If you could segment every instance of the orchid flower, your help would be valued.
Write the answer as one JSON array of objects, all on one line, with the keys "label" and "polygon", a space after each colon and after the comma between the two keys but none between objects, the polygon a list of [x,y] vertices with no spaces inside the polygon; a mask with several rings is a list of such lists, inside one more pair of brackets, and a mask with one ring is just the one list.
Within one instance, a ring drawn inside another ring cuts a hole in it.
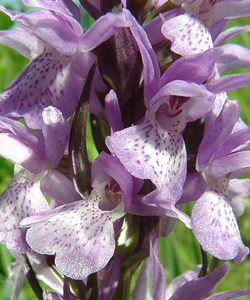
[{"label": "orchid flower", "polygon": [[171,41],[171,49],[172,51],[181,55],[189,55],[202,52],[220,44],[224,40],[238,33],[249,31],[249,27],[241,27],[231,28],[227,31],[224,31],[221,36],[220,34],[223,28],[228,19],[238,17],[250,15],[249,5],[250,1],[244,1],[240,3],[236,3],[235,1],[216,1],[202,0],[193,1],[185,0],[171,1],[176,5],[181,7],[181,12],[175,16],[164,21],[161,30],[162,34],[169,40]]},{"label": "orchid flower", "polygon": [[[9,186],[1,196],[0,200],[0,218],[2,223],[0,240],[5,243],[10,250],[16,253],[21,252],[26,252],[29,248],[25,240],[24,232],[18,227],[19,223],[23,218],[48,209],[49,206],[40,188],[40,182],[45,175],[47,170],[57,165],[64,153],[67,144],[70,126],[64,119],[61,112],[57,109],[53,107],[47,107],[42,111],[43,123],[42,130],[38,130],[35,136],[32,131],[24,125],[16,121],[4,117],[0,117],[0,138],[2,146],[0,151],[1,155],[24,167],[24,168],[17,173]],[[14,155],[13,149],[18,149],[18,155]]]},{"label": "orchid flower", "polygon": [[146,259],[140,273],[135,287],[133,291],[133,300],[157,300],[155,299],[163,300],[187,300],[192,299],[196,300],[205,299],[231,299],[245,295],[250,295],[250,289],[243,289],[215,294],[209,297],[205,298],[208,294],[225,275],[229,268],[229,263],[225,263],[219,266],[215,269],[204,276],[199,276],[201,265],[196,266],[191,270],[186,271],[171,281],[167,287],[166,284],[166,276],[158,256],[158,240],[154,234],[151,239],[150,257]]},{"label": "orchid flower", "polygon": [[[211,289],[222,279],[229,267],[229,262],[214,267],[214,261],[234,259],[236,263],[243,261],[249,251],[242,240],[236,219],[244,210],[243,197],[250,192],[249,179],[238,178],[249,171],[249,157],[250,132],[246,124],[241,120],[237,104],[227,98],[227,91],[250,85],[250,74],[220,75],[223,71],[250,65],[250,50],[238,45],[221,45],[225,40],[241,32],[249,32],[250,26],[236,27],[223,31],[223,27],[230,18],[249,15],[249,0],[240,1],[178,0],[168,1],[80,0],[77,5],[71,0],[23,0],[24,5],[32,8],[23,12],[15,12],[0,6],[0,10],[16,23],[11,29],[0,31],[0,42],[15,49],[31,61],[17,77],[0,95],[0,155],[15,164],[15,176],[0,198],[0,240],[15,257],[13,299],[17,298],[26,275],[38,299],[98,299],[102,300],[119,299],[128,300],[132,292],[134,300],[198,299],[224,299],[250,294],[249,289],[224,292],[210,296]],[[167,283],[168,274],[162,266],[158,251],[158,240],[170,233],[179,218],[198,241],[202,255],[202,266],[198,265]],[[87,12],[94,18],[93,23],[86,31],[81,28],[81,17]],[[181,204],[194,200],[192,212],[187,215]],[[213,256],[212,263],[208,266],[206,252]],[[50,289],[40,287],[38,279],[47,284]],[[79,11],[80,2],[86,11]],[[95,148],[94,156],[90,148]]]},{"label": "orchid flower", "polygon": [[93,189],[88,199],[83,199],[79,196],[78,202],[73,200],[69,203],[22,220],[21,225],[27,227],[31,227],[27,231],[26,240],[30,247],[38,253],[50,255],[56,254],[55,263],[59,271],[70,278],[79,279],[85,279],[89,275],[98,271],[105,267],[113,255],[115,247],[115,235],[113,223],[124,216],[125,212],[125,207],[131,200],[133,193],[133,180],[131,176],[123,167],[117,159],[103,152],[94,162],[92,172],[92,183]]},{"label": "orchid flower", "polygon": [[[107,143],[112,153],[117,156],[127,170],[134,176],[141,179],[149,179],[157,188],[141,200],[146,204],[158,208],[158,215],[166,215],[179,218],[189,227],[189,219],[174,207],[181,195],[186,176],[186,152],[182,135],[183,130],[188,122],[192,122],[204,116],[214,108],[214,84],[220,89],[215,83],[208,86],[212,93],[208,92],[201,83],[211,76],[216,61],[223,53],[218,49],[212,49],[210,52],[186,58],[184,57],[175,62],[162,76],[158,82],[158,90],[150,101],[145,100],[147,109],[145,120],[137,124],[120,131],[114,132],[111,136],[107,138]],[[203,61],[203,68],[200,68],[200,61]],[[185,68],[190,72],[186,73]]]},{"label": "orchid flower", "polygon": [[[24,4],[30,6],[36,6],[40,8],[26,13],[18,13],[9,11],[3,7],[0,8],[4,12],[20,25],[10,30],[2,31],[0,35],[0,42],[12,47],[32,60],[29,64],[4,92],[0,94],[0,114],[7,117],[16,118],[24,117],[29,127],[36,128],[41,128],[42,124],[42,110],[46,107],[53,106],[59,109],[65,118],[71,115],[75,109],[80,95],[81,89],[89,69],[93,61],[93,57],[88,53],[83,53],[79,50],[80,38],[83,33],[81,26],[75,18],[73,14],[64,3],[64,1],[55,2],[41,1],[28,1],[23,0]],[[67,99],[71,99],[70,103]]]},{"label": "orchid flower", "polygon": [[249,168],[249,152],[243,150],[249,143],[249,128],[237,129],[237,123],[239,119],[239,111],[237,105],[232,102],[226,102],[220,114],[213,124],[206,132],[200,145],[198,152],[196,169],[202,174],[207,186],[205,191],[196,202],[192,212],[192,229],[196,237],[202,246],[204,250],[221,259],[235,259],[236,262],[240,262],[249,252],[248,248],[244,246],[242,242],[233,210],[228,200],[229,194],[229,185],[230,179],[242,173],[247,168]]}]

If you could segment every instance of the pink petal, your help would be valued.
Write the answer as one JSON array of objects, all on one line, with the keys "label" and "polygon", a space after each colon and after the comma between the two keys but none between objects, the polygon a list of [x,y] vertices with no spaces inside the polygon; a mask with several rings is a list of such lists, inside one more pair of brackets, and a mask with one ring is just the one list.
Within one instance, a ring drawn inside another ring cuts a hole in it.
[{"label": "pink petal", "polygon": [[150,179],[158,188],[162,187],[166,187],[170,188],[174,185],[176,189],[184,184],[185,176],[185,165],[186,153],[183,139],[180,132],[175,128],[178,128],[180,121],[178,118],[173,118],[174,120],[169,119],[168,130],[163,129],[156,121],[146,120],[140,125],[133,126],[112,134],[107,140],[108,145],[113,153],[117,156],[127,170],[135,177],[143,179]]},{"label": "pink petal", "polygon": [[211,191],[204,193],[197,201],[192,212],[192,221],[191,223],[193,232],[203,249],[214,256],[220,259],[225,260],[235,259],[236,263],[242,261],[249,252],[248,248],[243,244],[235,217],[231,207],[227,202],[224,196]]},{"label": "pink petal", "polygon": [[52,106],[50,106],[43,109],[42,114],[43,122],[44,124],[42,129],[43,131],[45,147],[46,154],[46,158],[55,165],[57,165],[65,152],[68,141],[70,129],[70,125],[64,118],[60,110]]},{"label": "pink petal", "polygon": [[0,230],[0,241],[6,244],[7,248],[14,252],[24,252],[28,250],[28,246],[25,240],[24,233],[18,226],[21,220],[34,214],[47,210],[49,206],[45,198],[40,190],[40,180],[41,175],[37,176],[32,174],[25,170],[21,170],[14,178],[8,187],[1,196],[0,201],[0,221],[1,225]]},{"label": "pink petal", "polygon": [[53,106],[61,110],[65,118],[71,115],[76,107],[85,75],[92,61],[89,55],[83,54],[70,59],[66,58],[55,51],[50,50],[43,53],[30,63],[5,91],[0,94],[0,115],[17,118],[24,117],[28,125],[33,128],[42,128],[42,118],[41,114],[43,109],[48,106]]},{"label": "pink petal", "polygon": [[198,19],[192,16],[187,14],[182,15],[178,16],[169,20],[165,21],[162,27],[161,31],[164,36],[172,42],[171,50],[174,52],[184,56],[184,55],[188,55],[195,54],[205,51],[213,47],[213,43],[209,32],[203,23]]},{"label": "pink petal", "polygon": [[59,271],[70,278],[77,279],[85,279],[89,275],[98,271],[105,267],[113,255],[115,248],[115,243],[113,222],[123,216],[123,212],[119,212],[117,208],[112,211],[104,211],[100,210],[98,205],[101,200],[101,194],[94,190],[87,201],[84,200],[72,203],[56,209],[57,213],[47,220],[33,225],[27,232],[26,239],[31,248],[37,252],[43,254],[51,255],[56,254],[55,263]]},{"label": "pink petal", "polygon": [[43,52],[44,48],[44,44],[40,39],[24,30],[20,28],[14,28],[10,30],[1,31],[0,34],[0,43],[5,45],[14,49],[29,59],[35,58],[36,56],[41,54]]},{"label": "pink petal", "polygon": [[0,117],[0,145],[1,143],[0,151],[0,155],[12,161],[13,162],[21,165],[31,172],[35,173],[39,173],[43,168],[46,162],[44,154],[44,150],[37,137],[32,134],[31,130],[22,124],[17,121],[12,120],[4,117]]}]

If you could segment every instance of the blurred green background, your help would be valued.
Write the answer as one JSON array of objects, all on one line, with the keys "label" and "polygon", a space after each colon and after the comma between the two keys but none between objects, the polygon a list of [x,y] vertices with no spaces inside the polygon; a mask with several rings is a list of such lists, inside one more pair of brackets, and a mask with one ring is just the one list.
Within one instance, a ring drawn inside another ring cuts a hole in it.
[{"label": "blurred green background", "polygon": [[[200,255],[199,246],[189,230],[188,231],[181,222],[177,222],[174,231],[166,238],[162,238],[160,242],[160,253],[162,261],[167,271],[167,281],[169,281],[184,271],[194,267],[196,264],[200,263]],[[0,45],[0,92],[9,84],[29,61],[11,49],[4,46]],[[231,263],[231,269],[224,279],[217,285],[214,291],[221,291],[250,287],[250,256],[242,264],[238,265]],[[11,284],[8,280],[8,267],[13,259],[6,250],[4,246],[0,246],[0,300],[6,300],[10,299]],[[237,99],[240,104],[242,117],[244,121],[250,125],[250,88],[246,87],[229,93],[230,99]],[[240,229],[244,241],[246,245],[250,246],[250,200],[246,198],[246,209],[245,213],[239,220]],[[13,168],[12,164],[0,157],[0,193],[4,190],[10,181],[13,175]],[[19,299],[24,300],[37,299],[26,281]],[[232,39],[229,41],[250,47],[250,34],[242,34]],[[23,8],[20,0],[0,0],[0,4],[5,5],[9,8],[19,10]],[[12,22],[4,14],[0,13],[0,29],[3,30],[12,26]],[[243,19],[230,21],[229,26],[243,25],[250,24],[250,18],[241,18]],[[85,29],[91,21],[91,20],[83,11],[84,17],[83,25]],[[236,71],[239,72],[250,72],[250,67]],[[249,297],[241,297],[241,299],[250,299]]]}]

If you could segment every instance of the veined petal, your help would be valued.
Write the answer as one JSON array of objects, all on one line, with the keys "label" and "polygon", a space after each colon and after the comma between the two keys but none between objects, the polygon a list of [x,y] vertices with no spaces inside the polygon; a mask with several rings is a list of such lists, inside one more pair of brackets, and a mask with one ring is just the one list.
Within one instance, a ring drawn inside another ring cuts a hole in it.
[{"label": "veined petal", "polygon": [[59,5],[61,7],[58,3],[56,5],[54,1],[46,1],[50,2],[50,6],[52,6],[52,11],[44,9],[34,10],[26,13],[14,12],[8,10],[4,7],[0,5],[0,9],[6,14],[14,21],[20,22],[20,27],[39,38],[43,41],[54,47],[58,51],[64,55],[71,55],[75,54],[78,48],[79,38],[83,31],[82,30],[81,26],[75,19],[70,17],[68,9],[63,15],[61,9],[54,8]]},{"label": "veined petal", "polygon": [[204,81],[208,80],[212,73],[215,67],[216,62],[224,55],[223,48],[213,48],[204,52],[192,55],[182,57],[173,62],[162,75],[159,82],[159,88],[163,87],[163,86],[172,81],[177,80],[181,80],[189,82],[194,82],[201,85]]},{"label": "veined petal", "polygon": [[225,141],[230,135],[236,122],[238,121],[239,117],[239,109],[238,104],[230,101],[226,101],[224,105],[221,112],[218,117],[211,125],[207,130],[205,134],[199,147],[197,159],[197,167],[199,170],[207,165],[211,162],[217,151],[219,151]]},{"label": "veined petal", "polygon": [[[164,188],[159,188],[148,194],[142,198],[142,203],[148,206],[148,215],[152,215],[167,216],[172,218],[176,218],[180,220],[189,228],[191,228],[191,221],[189,216],[184,213],[178,208],[175,206],[178,199],[181,197],[183,185],[179,184],[175,184],[177,185],[162,187]],[[144,207],[138,203],[138,211]]]},{"label": "veined petal", "polygon": [[105,41],[122,28],[127,27],[129,27],[129,23],[126,19],[126,15],[122,12],[117,14],[109,13],[99,18],[82,36],[80,41],[81,49],[82,50],[87,52],[92,50],[98,46]]},{"label": "veined petal", "polygon": [[49,206],[45,198],[40,190],[40,179],[41,175],[34,175],[25,170],[21,170],[14,178],[8,187],[3,193],[0,198],[0,221],[1,225],[0,230],[0,241],[6,244],[7,248],[12,252],[26,252],[29,248],[25,240],[25,235],[23,230],[18,227],[21,220],[34,214],[47,210]]},{"label": "veined petal", "polygon": [[183,192],[181,197],[179,201],[178,200],[178,204],[180,204],[198,199],[205,191],[206,189],[206,184],[203,178],[200,173],[194,172],[189,172],[186,179],[183,189]]},{"label": "veined petal", "polygon": [[178,116],[175,118],[169,118],[169,123],[166,130],[161,127],[156,121],[150,120],[145,120],[142,124],[130,127],[118,132],[113,133],[106,141],[112,153],[114,153],[119,159],[127,170],[134,176],[143,179],[149,179],[155,184],[157,188],[167,187],[171,190],[174,186],[175,189],[182,188],[185,179],[186,169],[185,165],[186,157],[185,147],[181,133],[178,131],[178,127],[181,121]]},{"label": "veined petal", "polygon": [[116,94],[114,90],[111,90],[105,97],[105,109],[108,121],[109,124],[112,131],[113,132],[120,130],[124,128],[123,123],[121,112],[118,99]]},{"label": "veined petal", "polygon": [[66,118],[72,114],[76,107],[84,80],[92,61],[91,57],[87,54],[82,54],[73,58],[67,58],[52,50],[47,50],[30,63],[10,86],[4,92],[0,94],[0,115],[17,118],[24,117],[28,125],[32,128],[41,128],[43,123],[41,114],[44,107],[53,106],[62,111],[64,117]]},{"label": "veined petal", "polygon": [[231,206],[236,217],[237,218],[243,214],[245,209],[245,205],[244,200],[245,197],[250,195],[250,179],[248,178],[246,179],[233,179],[229,181],[228,194],[228,201]]},{"label": "veined petal", "polygon": [[250,194],[250,178],[247,178],[243,179],[233,179],[229,181],[229,189],[231,193],[235,196],[237,195],[246,196]]},{"label": "veined petal", "polygon": [[75,201],[80,200],[81,196],[75,191],[74,187],[73,182],[58,171],[54,169],[49,169],[49,170],[47,174],[41,181],[41,189],[44,194],[48,195],[60,203],[65,204]]},{"label": "veined petal", "polygon": [[[158,254],[158,239],[154,232],[150,237],[150,258],[146,259],[138,277],[135,287],[133,291],[133,300],[149,300],[156,299],[162,300],[166,299],[165,297],[166,283],[166,274],[164,269],[159,259]],[[153,291],[153,296],[151,295],[151,291]],[[152,273],[152,278],[150,277]]]},{"label": "veined petal", "polygon": [[181,13],[183,12],[178,8],[174,8],[176,9],[173,9],[166,11],[159,15],[157,15],[152,19],[144,24],[143,27],[146,32],[150,42],[153,47],[154,47],[161,44],[162,43],[166,40],[164,36],[160,33],[162,25],[163,24],[162,17],[166,20],[175,17]]},{"label": "veined petal", "polygon": [[242,68],[244,67],[248,67],[250,64],[250,49],[237,44],[226,44],[224,45],[216,48],[216,49],[220,48],[223,52],[223,56],[219,59],[217,64],[219,72],[220,73],[224,72],[224,71]]},{"label": "veined petal", "polygon": [[193,268],[193,269],[186,271],[172,280],[169,284],[166,290],[166,299],[170,299],[172,295],[176,293],[179,289],[188,282],[194,279],[198,278],[199,273],[201,269],[201,265],[198,265]]},{"label": "veined petal", "polygon": [[42,129],[44,137],[45,150],[46,154],[46,158],[55,165],[57,165],[62,157],[65,151],[68,141],[70,128],[70,124],[65,120],[60,110],[52,106],[50,106],[43,109],[42,114],[43,122],[44,124]]},{"label": "veined petal", "polygon": [[222,292],[218,293],[207,298],[205,299],[208,300],[228,300],[240,297],[246,295],[250,295],[250,290],[249,288],[247,289],[241,289],[232,291]]},{"label": "veined petal", "polygon": [[41,8],[49,10],[63,15],[68,19],[74,24],[73,20],[71,20],[71,16],[73,16],[79,23],[80,21],[80,12],[78,7],[70,0],[59,0],[55,1],[45,0],[23,0],[23,3],[27,6],[32,6]]},{"label": "veined petal", "polygon": [[153,295],[153,299],[162,300],[166,299],[165,298],[166,284],[166,273],[159,259],[158,248],[158,238],[154,232],[151,236],[150,243],[150,255],[152,271],[152,281]]},{"label": "veined petal", "polygon": [[234,1],[236,0],[225,0],[221,1],[216,1],[214,5],[213,5],[208,13],[213,22],[214,23],[224,19],[228,19],[237,17],[248,16],[250,15],[250,1],[248,0]]},{"label": "veined petal", "polygon": [[66,56],[70,56],[76,54],[78,47],[79,37],[72,28],[69,23],[65,20],[59,15],[54,14],[48,11],[40,10],[37,10],[24,14],[20,17],[16,18],[16,21],[21,23],[21,27],[33,34],[56,49],[60,53]]},{"label": "veined petal", "polygon": [[113,299],[113,297],[117,288],[119,280],[120,272],[120,267],[121,261],[120,257],[115,257],[111,264],[105,271],[105,272],[99,291],[98,296],[100,297],[97,299],[108,300]]},{"label": "veined petal", "polygon": [[202,0],[173,0],[171,1],[177,5],[182,6],[185,11],[193,15],[197,15],[200,9],[201,3],[204,1]]},{"label": "veined petal", "polygon": [[209,273],[205,276],[197,278],[195,278],[183,284],[169,299],[170,300],[180,300],[178,299],[187,300],[191,299],[194,300],[199,300],[206,296],[209,292],[220,280],[226,273],[229,267],[229,266],[228,262],[217,267],[216,269]]},{"label": "veined petal", "polygon": [[[207,173],[211,176],[215,178],[219,178],[228,175],[228,174],[236,172],[236,173],[238,177],[242,170],[244,174],[245,172],[246,174],[245,169],[250,167],[250,151],[246,150],[245,151],[241,151],[227,155],[227,156],[216,159],[211,163],[207,169]],[[234,176],[234,174],[231,175]]]},{"label": "veined petal", "polygon": [[151,282],[150,281],[151,263],[150,258],[147,258],[144,262],[144,264],[141,270],[136,283],[135,287],[133,291],[133,300],[151,300],[153,299],[151,293],[150,284]]},{"label": "veined petal", "polygon": [[31,130],[22,124],[18,122],[4,117],[0,117],[0,140],[1,146],[0,151],[0,155],[10,160],[15,163],[20,164],[28,170],[34,173],[39,173],[42,169],[46,162],[44,150],[37,137],[32,134]]},{"label": "veined petal", "polygon": [[[249,32],[250,30],[250,26],[238,26],[236,27],[232,27],[224,31],[218,36],[214,42],[214,45],[217,46],[221,45],[225,40],[230,38],[240,33],[245,32]],[[250,2],[249,3],[250,5]]]},{"label": "veined petal", "polygon": [[243,150],[247,147],[250,146],[250,128],[243,128],[245,129],[241,129],[231,134],[230,136],[225,142],[220,150],[216,153],[215,158],[219,158],[227,155],[232,152],[236,152],[242,150]]},{"label": "veined petal", "polygon": [[248,73],[240,73],[242,74],[237,74],[227,75],[223,76],[218,79],[217,79],[212,82],[205,85],[207,89],[213,93],[217,93],[226,92],[235,89],[240,88],[246,86],[250,84],[250,74]]},{"label": "veined petal", "polygon": [[237,223],[232,209],[224,196],[211,191],[207,191],[197,201],[192,212],[191,223],[193,232],[203,249],[205,251],[220,259],[226,260],[233,259],[237,262],[242,261],[248,253],[249,251],[247,247],[245,247],[241,239]]},{"label": "veined petal", "polygon": [[209,32],[204,24],[198,19],[192,16],[187,14],[182,15],[178,16],[169,20],[165,21],[161,29],[162,34],[168,39],[172,42],[171,50],[176,53],[182,55],[189,55],[199,53],[207,50],[213,47],[213,43]]},{"label": "veined petal", "polygon": [[29,59],[32,59],[39,55],[43,52],[44,48],[44,43],[40,39],[26,31],[21,28],[13,28],[13,29],[2,31],[0,31],[0,43],[5,45],[14,49]]},{"label": "veined petal", "polygon": [[154,95],[157,90],[157,85],[160,78],[160,70],[158,66],[157,59],[154,51],[151,45],[145,32],[142,27],[138,25],[138,23],[128,10],[124,10],[126,17],[130,24],[129,27],[135,40],[136,40],[141,56],[143,64],[144,88],[144,95],[146,106],[150,98]]},{"label": "veined petal", "polygon": [[217,93],[214,102],[214,107],[211,112],[208,113],[205,117],[205,122],[204,135],[206,135],[206,133],[214,123],[216,119],[222,110],[223,106],[224,106],[225,102],[229,101],[229,100],[226,93],[219,93],[218,95]]},{"label": "veined petal", "polygon": [[56,209],[56,213],[46,220],[31,226],[27,232],[26,239],[31,248],[37,252],[43,254],[51,255],[56,254],[55,263],[59,271],[70,278],[77,279],[85,279],[87,276],[100,270],[108,263],[114,253],[115,245],[113,222],[122,217],[124,213],[119,211],[120,207],[118,207],[112,211],[101,211],[98,206],[101,199],[101,195],[97,190],[93,190],[90,197],[87,201],[82,200]]}]

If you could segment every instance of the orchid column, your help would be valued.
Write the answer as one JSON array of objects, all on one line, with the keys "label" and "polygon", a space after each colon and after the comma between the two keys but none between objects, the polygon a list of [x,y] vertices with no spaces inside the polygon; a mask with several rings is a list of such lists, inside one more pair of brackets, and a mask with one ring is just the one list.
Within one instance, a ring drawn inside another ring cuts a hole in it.
[{"label": "orchid column", "polygon": [[[157,299],[227,299],[250,294],[250,288],[209,296],[212,289],[228,270],[230,265],[220,260],[234,260],[237,264],[245,260],[249,250],[242,238],[236,220],[244,211],[243,197],[250,195],[250,180],[241,176],[249,173],[250,161],[250,129],[241,119],[238,103],[228,99],[226,92],[235,89],[250,85],[250,73],[223,75],[223,71],[250,65],[250,50],[239,45],[222,45],[223,41],[236,34],[249,31],[249,26],[233,28],[222,31],[228,19],[249,15],[250,1],[246,0],[241,5],[231,1],[155,1],[124,0],[100,1],[80,0],[81,6],[70,0],[23,0],[23,4],[30,9],[18,13],[0,5],[0,10],[14,22],[13,28],[0,32],[0,42],[15,49],[31,61],[0,95],[0,155],[15,164],[15,176],[0,198],[0,242],[4,244],[16,259],[12,300],[17,298],[26,275],[38,299]],[[184,223],[183,234],[191,230],[201,249],[201,263],[170,281],[161,262],[168,253],[159,258],[158,240],[172,232],[176,222]],[[80,25],[87,13],[93,17],[93,23],[85,32]],[[192,201],[192,212],[188,213],[186,202]],[[41,287],[41,280],[47,287]]]}]

